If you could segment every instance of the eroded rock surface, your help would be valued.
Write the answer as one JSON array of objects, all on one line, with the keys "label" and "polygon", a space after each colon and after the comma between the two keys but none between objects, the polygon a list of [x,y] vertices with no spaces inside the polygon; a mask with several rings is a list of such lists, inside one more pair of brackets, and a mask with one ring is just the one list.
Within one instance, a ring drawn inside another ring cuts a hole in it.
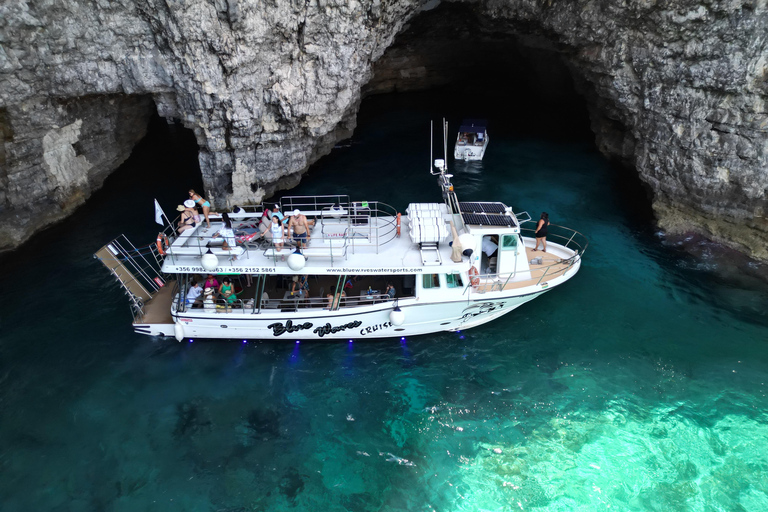
[{"label": "eroded rock surface", "polygon": [[[82,202],[127,155],[144,132],[152,101],[161,117],[178,120],[196,133],[206,195],[219,208],[256,201],[296,182],[309,165],[352,132],[363,86],[369,92],[426,87],[444,81],[434,58],[441,48],[426,30],[421,43],[384,54],[414,17],[438,16],[460,4],[442,5],[436,0],[93,0],[37,1],[21,0],[0,5],[0,185],[0,204],[5,222],[0,235],[0,249],[16,246],[38,228],[66,214]],[[661,226],[673,231],[695,230],[735,246],[756,257],[768,259],[767,189],[768,113],[767,20],[766,1],[613,0],[479,0],[458,7],[471,11],[477,32],[464,30],[466,36],[509,41],[532,50],[558,53],[588,103],[599,148],[605,153],[635,168],[653,192],[653,203]],[[98,119],[89,109],[105,113]]]}]

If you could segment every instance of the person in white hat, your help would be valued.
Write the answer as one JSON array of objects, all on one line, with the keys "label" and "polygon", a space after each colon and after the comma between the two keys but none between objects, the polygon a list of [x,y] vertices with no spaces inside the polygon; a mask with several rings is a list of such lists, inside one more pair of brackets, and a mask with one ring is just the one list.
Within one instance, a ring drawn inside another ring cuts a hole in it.
[{"label": "person in white hat", "polygon": [[180,218],[178,224],[178,233],[181,233],[187,230],[194,228],[199,221],[199,217],[196,216],[194,209],[194,201],[190,200],[186,200],[183,206],[181,205],[177,206],[177,211],[181,212]]},{"label": "person in white hat", "polygon": [[184,205],[186,209],[187,209],[193,213],[195,222],[199,223],[201,219],[196,207],[194,200],[188,199],[184,201]]},{"label": "person in white hat", "polygon": [[296,209],[290,219],[288,227],[293,229],[293,238],[297,245],[300,249],[306,246],[310,238],[309,230],[310,228],[306,216],[303,215],[300,210]]},{"label": "person in white hat", "polygon": [[206,287],[204,291],[204,298],[203,305],[204,309],[209,309],[216,310],[216,305],[214,301],[214,289],[210,287]]}]

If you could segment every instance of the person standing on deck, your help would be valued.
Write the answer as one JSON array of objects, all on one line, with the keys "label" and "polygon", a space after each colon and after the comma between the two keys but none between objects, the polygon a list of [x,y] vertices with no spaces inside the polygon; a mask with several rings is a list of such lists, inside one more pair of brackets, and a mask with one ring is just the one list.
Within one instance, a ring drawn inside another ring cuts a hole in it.
[{"label": "person standing on deck", "polygon": [[309,233],[309,225],[306,216],[303,215],[300,210],[296,209],[291,217],[288,225],[289,229],[293,228],[293,238],[296,243],[298,248],[300,249],[305,247],[311,237]]},{"label": "person standing on deck", "polygon": [[206,200],[192,189],[188,191],[190,197],[194,202],[194,203],[202,208],[205,219],[207,224],[207,228],[210,229],[210,224],[209,215],[211,206],[210,202]]},{"label": "person standing on deck", "polygon": [[281,251],[283,247],[284,239],[284,226],[280,223],[280,219],[277,215],[273,215],[271,221],[270,232],[272,236],[272,240],[275,246],[276,251]]},{"label": "person standing on deck", "polygon": [[536,243],[533,251],[537,251],[540,243],[542,244],[543,248],[543,252],[546,252],[546,237],[548,233],[547,228],[550,224],[547,212],[543,212],[538,222],[535,235],[536,239]]}]

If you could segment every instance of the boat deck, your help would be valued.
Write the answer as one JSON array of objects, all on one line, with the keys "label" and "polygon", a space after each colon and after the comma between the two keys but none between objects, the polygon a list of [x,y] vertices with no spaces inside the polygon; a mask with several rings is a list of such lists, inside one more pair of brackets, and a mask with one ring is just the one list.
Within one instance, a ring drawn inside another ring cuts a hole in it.
[{"label": "boat deck", "polygon": [[481,283],[473,291],[481,293],[496,291],[519,289],[549,282],[563,275],[573,264],[572,260],[567,260],[567,256],[563,256],[561,248],[552,243],[548,252],[534,251],[532,247],[526,245],[526,255],[529,262],[535,258],[542,258],[542,264],[530,264],[530,272],[526,272],[531,278],[522,280],[515,280],[507,279],[508,275],[481,276]]},{"label": "boat deck", "polygon": [[164,286],[159,289],[151,299],[144,304],[143,311],[143,315],[135,319],[135,324],[171,324],[174,322],[171,315],[171,307],[174,297],[173,292],[176,286],[176,280],[171,280],[166,282]]},{"label": "boat deck", "polygon": [[[447,242],[431,245],[414,243],[409,235],[410,222],[407,216],[402,215],[401,236],[396,235],[396,217],[369,217],[364,224],[350,224],[344,220],[330,219],[317,220],[306,248],[301,250],[306,258],[301,274],[337,274],[341,272],[348,274],[413,274],[427,271],[430,266],[439,267],[441,272],[466,271],[468,264],[466,259],[458,264],[451,260],[451,248]],[[204,272],[200,258],[209,250],[219,258],[216,272],[297,274],[288,264],[288,257],[297,249],[292,241],[285,243],[281,250],[277,250],[274,244],[257,233],[256,219],[245,219],[232,224],[239,241],[235,250],[222,249],[222,239],[212,237],[224,224],[211,217],[211,229],[205,229],[204,223],[183,233],[173,242],[163,263],[163,271],[168,273],[183,272]]]}]

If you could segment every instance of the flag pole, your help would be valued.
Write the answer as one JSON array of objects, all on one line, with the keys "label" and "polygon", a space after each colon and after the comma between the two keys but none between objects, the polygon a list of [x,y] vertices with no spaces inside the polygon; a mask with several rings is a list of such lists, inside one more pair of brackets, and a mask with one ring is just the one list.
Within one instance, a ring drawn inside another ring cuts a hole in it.
[{"label": "flag pole", "polygon": [[165,227],[165,225],[161,219],[165,219],[165,221],[168,225],[168,226],[172,227],[174,234],[178,235],[176,230],[171,223],[156,199],[154,199],[155,211],[155,221],[162,226]]}]

